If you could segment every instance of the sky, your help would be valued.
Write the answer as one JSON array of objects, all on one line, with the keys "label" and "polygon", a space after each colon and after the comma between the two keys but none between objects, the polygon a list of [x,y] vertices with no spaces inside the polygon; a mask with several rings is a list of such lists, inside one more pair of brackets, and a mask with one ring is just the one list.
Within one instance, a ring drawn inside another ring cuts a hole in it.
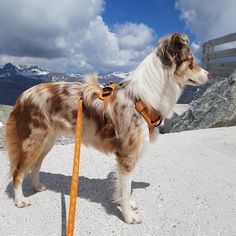
[{"label": "sky", "polygon": [[205,41],[228,34],[236,32],[236,0],[230,0],[114,0],[20,0],[0,0],[0,65],[10,62],[14,64],[34,64],[46,69],[58,72],[79,73],[87,73],[91,72],[106,73],[115,71],[126,72],[134,69],[154,48],[160,38],[174,32],[183,32],[190,36],[190,45],[199,62],[201,55],[201,46]]}]

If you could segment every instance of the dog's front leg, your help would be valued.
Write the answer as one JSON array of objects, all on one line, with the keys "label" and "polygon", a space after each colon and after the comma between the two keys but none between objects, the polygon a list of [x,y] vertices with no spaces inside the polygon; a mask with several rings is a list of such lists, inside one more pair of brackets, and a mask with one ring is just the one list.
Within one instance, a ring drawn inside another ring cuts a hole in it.
[{"label": "dog's front leg", "polygon": [[133,224],[137,224],[142,222],[139,216],[136,211],[135,212],[130,204],[135,205],[135,202],[132,200],[131,202],[131,184],[132,180],[131,177],[131,173],[125,174],[120,173],[120,179],[121,195],[120,204],[123,216],[126,223]]},{"label": "dog's front leg", "polygon": [[137,224],[142,222],[136,210],[137,210],[137,205],[134,200],[131,200],[131,190],[132,174],[132,170],[133,170],[136,158],[135,159],[131,159],[129,155],[129,157],[119,157],[121,156],[117,157],[118,163],[119,176],[118,177],[116,189],[116,197],[121,207],[122,212],[124,219],[125,222],[131,224]]}]

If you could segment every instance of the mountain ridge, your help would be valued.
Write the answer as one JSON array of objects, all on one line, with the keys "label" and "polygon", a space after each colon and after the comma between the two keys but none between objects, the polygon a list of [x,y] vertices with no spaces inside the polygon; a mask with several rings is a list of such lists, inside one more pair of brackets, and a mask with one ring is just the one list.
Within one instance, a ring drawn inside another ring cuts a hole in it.
[{"label": "mountain ridge", "polygon": [[[38,84],[48,82],[57,82],[61,81],[68,82],[82,82],[83,78],[84,78],[85,74],[73,74],[53,72],[43,69],[35,65],[15,65],[11,63],[6,63],[0,70],[0,104],[9,105],[13,105],[20,94],[27,89]],[[98,75],[100,84],[105,84],[112,81],[112,82],[119,83],[123,79],[127,77],[130,73],[113,72],[109,74]]]},{"label": "mountain ridge", "polygon": [[[13,105],[20,94],[27,89],[31,87],[41,83],[54,82],[64,81],[65,82],[81,82],[86,74],[81,74],[79,73],[73,74],[54,72],[48,70],[42,69],[38,66],[29,64],[23,65],[14,65],[11,63],[6,63],[0,70],[0,104],[9,105]],[[183,103],[187,104],[194,100],[203,94],[204,90],[210,85],[207,85],[203,87],[196,87],[186,86],[186,87],[182,95],[178,101],[178,103]],[[132,71],[128,72],[114,72],[106,74],[98,74],[99,82],[104,85],[110,82],[118,83],[122,80],[128,77],[132,72]]]}]

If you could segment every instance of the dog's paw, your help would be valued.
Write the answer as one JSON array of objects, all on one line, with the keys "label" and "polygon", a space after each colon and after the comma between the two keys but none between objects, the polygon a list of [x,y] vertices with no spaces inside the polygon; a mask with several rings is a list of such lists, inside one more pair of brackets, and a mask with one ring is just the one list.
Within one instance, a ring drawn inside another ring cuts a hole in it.
[{"label": "dog's paw", "polygon": [[35,191],[40,192],[45,191],[47,189],[45,185],[41,183],[36,186],[34,186]]},{"label": "dog's paw", "polygon": [[136,212],[132,211],[130,211],[129,214],[125,214],[123,215],[124,219],[125,222],[129,224],[138,224],[142,223],[142,221],[138,214]]},{"label": "dog's paw", "polygon": [[134,200],[130,200],[130,205],[132,209],[133,210],[137,211],[138,210],[138,206],[136,202]]},{"label": "dog's paw", "polygon": [[31,205],[30,201],[26,198],[24,197],[25,198],[20,198],[22,199],[15,200],[15,204],[17,208],[23,208]]}]

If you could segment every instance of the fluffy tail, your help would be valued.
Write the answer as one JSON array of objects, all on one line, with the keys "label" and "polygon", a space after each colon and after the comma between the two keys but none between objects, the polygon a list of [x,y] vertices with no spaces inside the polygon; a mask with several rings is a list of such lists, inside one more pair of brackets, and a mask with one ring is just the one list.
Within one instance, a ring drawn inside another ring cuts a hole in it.
[{"label": "fluffy tail", "polygon": [[91,86],[101,87],[100,86],[98,82],[98,77],[96,73],[93,74],[89,74],[84,77],[84,79],[83,79],[85,83]]},{"label": "fluffy tail", "polygon": [[13,174],[17,169],[18,164],[19,162],[21,151],[21,143],[17,133],[16,124],[16,119],[12,113],[11,113],[8,119],[5,130],[5,148],[8,153],[9,161],[10,159],[10,176],[14,175]]}]

